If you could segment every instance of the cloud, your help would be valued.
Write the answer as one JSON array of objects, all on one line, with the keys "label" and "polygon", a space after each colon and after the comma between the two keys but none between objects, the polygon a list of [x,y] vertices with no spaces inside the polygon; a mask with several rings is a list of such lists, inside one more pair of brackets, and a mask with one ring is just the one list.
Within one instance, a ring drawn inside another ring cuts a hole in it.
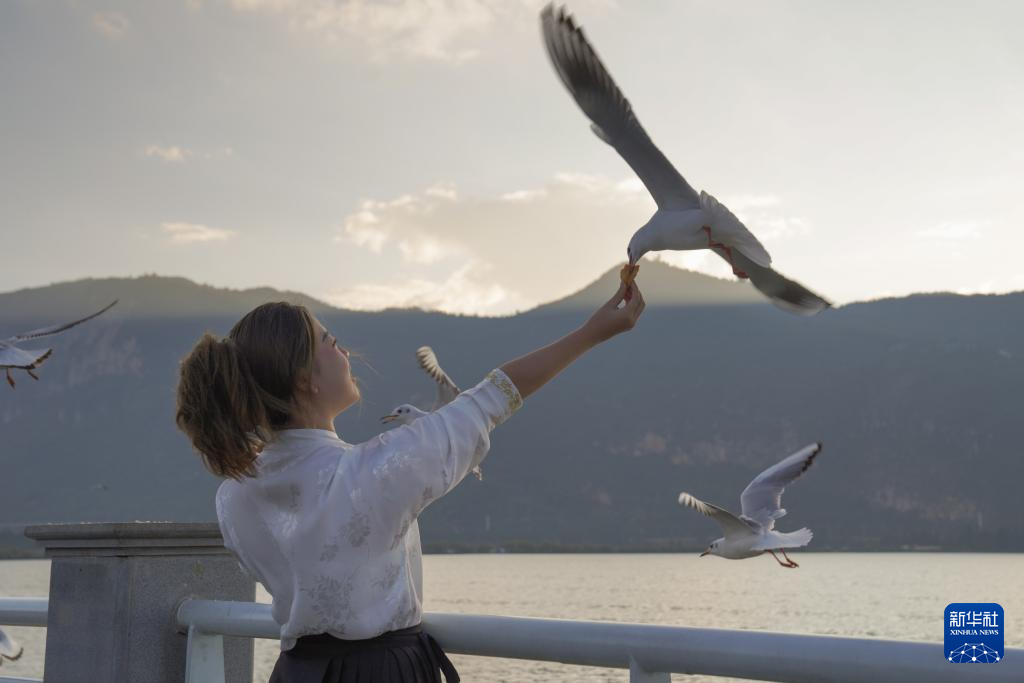
[{"label": "cloud", "polygon": [[698,272],[720,278],[733,278],[732,268],[726,263],[726,261],[713,252],[706,250],[696,250],[694,251],[664,251],[649,254],[645,257],[687,270]]},{"label": "cloud", "polygon": [[193,154],[191,151],[177,146],[171,146],[149,145],[143,150],[143,154],[147,157],[157,158],[168,163],[182,163]]},{"label": "cloud", "polygon": [[648,217],[654,207],[649,197],[619,188],[617,182],[594,176],[564,173],[542,187],[523,189],[487,197],[463,197],[452,184],[439,184],[419,192],[385,200],[366,200],[343,221],[334,238],[339,249],[358,250],[387,264],[387,271],[396,273],[396,279],[333,293],[328,297],[339,305],[369,309],[387,306],[417,306],[461,313],[503,315],[570,294],[582,287],[623,258],[630,233]]},{"label": "cloud", "polygon": [[738,195],[730,199],[730,208],[735,212],[750,209],[760,209],[778,206],[782,203],[780,198],[776,195]]},{"label": "cloud", "polygon": [[919,230],[914,233],[916,237],[933,240],[950,241],[967,241],[979,239],[982,235],[981,224],[974,221],[966,221],[964,222],[944,222],[931,227]]},{"label": "cloud", "polygon": [[374,210],[374,202],[365,202],[361,210],[347,218],[343,228],[345,236],[339,235],[334,238],[334,242],[343,242],[347,238],[355,246],[368,248],[371,252],[380,253],[389,236],[389,232],[377,227],[379,220]]},{"label": "cloud", "polygon": [[231,157],[234,155],[234,149],[229,146],[222,146],[207,152],[203,153],[203,157],[207,159],[221,159]]},{"label": "cloud", "polygon": [[532,201],[541,198],[545,195],[545,190],[542,189],[538,190],[521,190],[505,193],[500,195],[500,199],[504,201],[514,202],[523,201]]},{"label": "cloud", "polygon": [[476,261],[470,261],[455,271],[447,278],[439,281],[420,278],[409,278],[389,284],[365,284],[329,293],[321,297],[333,305],[352,310],[379,310],[387,308],[418,308],[441,311],[454,314],[501,315],[528,308],[530,303],[487,278],[489,267]]},{"label": "cloud", "polygon": [[349,242],[359,247],[363,247],[374,253],[382,253],[386,243],[393,243],[405,262],[425,264],[435,263],[459,251],[459,246],[444,238],[436,232],[432,233],[416,227],[428,224],[432,213],[440,206],[456,202],[458,198],[454,189],[444,185],[437,185],[425,190],[422,196],[404,195],[389,201],[365,201],[359,210],[345,219],[341,234],[335,236],[334,242]]},{"label": "cloud", "polygon": [[442,184],[437,184],[427,189],[424,194],[430,197],[452,200],[458,199],[457,191],[452,183],[440,183]]},{"label": "cloud", "polygon": [[544,0],[349,0],[341,2],[337,0],[228,0],[230,7],[237,11],[259,13],[283,19],[291,30],[312,33],[331,43],[345,44],[358,43],[371,61],[385,61],[395,58],[427,59],[456,64],[472,60],[480,55],[485,35],[497,28],[513,22],[533,21]]},{"label": "cloud", "polygon": [[182,163],[189,159],[196,157],[209,160],[227,158],[233,156],[234,152],[233,148],[229,146],[224,146],[207,151],[201,152],[174,145],[167,146],[152,144],[145,147],[142,152],[145,157],[156,158],[168,163]]},{"label": "cloud", "polygon": [[756,234],[760,240],[765,241],[787,239],[806,235],[811,232],[808,222],[799,216],[785,216],[769,215],[756,219],[747,225],[752,226],[757,230]]},{"label": "cloud", "polygon": [[186,244],[219,241],[225,241],[238,235],[236,231],[197,224],[178,222],[166,222],[161,224],[161,228],[172,244]]},{"label": "cloud", "polygon": [[451,256],[453,252],[452,248],[428,236],[399,241],[398,247],[406,262],[421,264],[433,264]]},{"label": "cloud", "polygon": [[[343,220],[333,239],[338,248],[360,251],[381,262],[382,270],[396,273],[395,280],[343,291],[363,309],[385,306],[419,306],[463,313],[499,315],[566,296],[589,284],[604,271],[624,261],[626,244],[634,231],[646,222],[656,207],[643,186],[633,178],[621,180],[564,171],[540,187],[522,188],[485,197],[463,196],[453,184],[437,184],[422,191],[384,200],[368,199]],[[724,200],[730,206],[740,207],[753,229],[765,240],[784,240],[811,230],[804,219],[785,215],[783,199],[761,195]],[[732,277],[730,268],[721,258],[706,250],[686,252],[662,252],[648,256],[677,266],[719,277]]]},{"label": "cloud", "polygon": [[964,295],[983,294],[994,294],[1004,290],[1000,283],[991,280],[987,280],[971,286],[956,288],[955,293]]},{"label": "cloud", "polygon": [[116,40],[121,38],[128,33],[131,26],[130,22],[126,16],[118,12],[111,11],[94,14],[92,18],[92,25],[95,30],[109,39]]},{"label": "cloud", "polygon": [[724,204],[763,242],[781,241],[807,235],[812,232],[809,222],[801,216],[783,214],[784,202],[780,196],[769,194],[759,195],[747,194],[725,197]]}]

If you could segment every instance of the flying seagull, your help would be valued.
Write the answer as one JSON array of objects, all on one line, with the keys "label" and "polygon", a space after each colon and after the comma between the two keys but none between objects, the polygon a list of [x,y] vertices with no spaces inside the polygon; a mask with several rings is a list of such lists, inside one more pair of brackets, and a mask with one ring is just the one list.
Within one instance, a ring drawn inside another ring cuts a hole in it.
[{"label": "flying seagull", "polygon": [[[422,346],[415,353],[420,366],[437,384],[437,393],[434,404],[428,412],[410,404],[403,404],[397,407],[389,414],[382,417],[381,422],[386,424],[390,423],[409,424],[449,403],[457,397],[461,390],[441,367],[433,350],[428,346]],[[479,465],[472,470],[473,474],[480,480],[483,476]]]},{"label": "flying seagull", "polygon": [[636,264],[648,251],[710,249],[727,261],[737,277],[749,280],[779,308],[803,315],[812,315],[830,306],[830,302],[771,268],[771,258],[766,249],[735,215],[708,193],[695,191],[655,145],[637,119],[629,102],[619,89],[578,26],[564,8],[556,10],[550,3],[541,12],[542,32],[548,54],[560,79],[592,123],[591,128],[599,138],[614,148],[639,177],[656,202],[658,209],[648,222],[635,232],[627,248],[628,263],[621,276],[628,284],[636,274]]},{"label": "flying seagull", "polygon": [[[769,552],[783,567],[794,568],[800,566],[787,556],[785,549],[807,546],[813,536],[811,530],[804,528],[794,532],[785,533],[774,530],[775,521],[787,513],[781,506],[781,498],[786,486],[796,480],[811,466],[822,447],[821,443],[813,443],[765,470],[751,481],[741,494],[742,514],[738,516],[720,507],[701,501],[686,492],[679,493],[678,504],[694,509],[717,522],[725,536],[715,540],[701,553],[701,557],[710,554],[730,559],[746,559]],[[787,562],[780,561],[774,551],[780,551]]]},{"label": "flying seagull", "polygon": [[6,380],[13,389],[15,382],[10,373],[11,369],[24,369],[34,380],[40,378],[32,371],[49,358],[52,353],[52,348],[32,350],[19,348],[19,343],[60,333],[98,316],[106,311],[116,304],[117,299],[102,309],[88,316],[72,322],[39,329],[14,336],[4,340],[0,340],[0,369],[6,370]]},{"label": "flying seagull", "polygon": [[16,641],[11,638],[0,628],[0,664],[2,664],[4,659],[14,661],[20,658],[23,652],[22,646]]}]

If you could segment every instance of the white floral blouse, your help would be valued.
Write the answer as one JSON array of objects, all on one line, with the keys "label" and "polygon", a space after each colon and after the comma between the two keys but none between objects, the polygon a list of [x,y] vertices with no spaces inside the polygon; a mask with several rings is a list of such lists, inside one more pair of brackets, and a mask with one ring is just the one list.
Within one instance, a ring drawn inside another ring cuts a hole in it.
[{"label": "white floral blouse", "polygon": [[237,481],[228,479],[220,486],[216,498],[217,514],[226,547],[237,555],[243,568],[264,585],[273,598],[272,616],[280,625],[281,650],[291,649],[299,636],[326,633],[342,639],[364,639],[420,623],[422,612],[422,564],[417,517],[428,504],[447,493],[483,460],[490,446],[489,432],[518,409],[523,402],[514,384],[501,370],[494,370],[479,384],[431,414],[358,445],[346,444],[333,431],[313,429],[283,430],[257,459],[258,477]]}]

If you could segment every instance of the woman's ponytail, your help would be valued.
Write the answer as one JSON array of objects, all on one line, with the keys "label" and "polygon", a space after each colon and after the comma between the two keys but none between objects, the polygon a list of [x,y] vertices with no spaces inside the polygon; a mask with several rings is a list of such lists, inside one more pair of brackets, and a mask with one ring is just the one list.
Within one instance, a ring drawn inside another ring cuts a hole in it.
[{"label": "woman's ponytail", "polygon": [[294,411],[294,390],[297,376],[312,365],[312,317],[304,307],[283,303],[261,305],[242,319],[223,340],[205,333],[181,363],[177,397],[176,422],[202,457],[207,468],[215,475],[237,479],[256,475],[255,462],[260,452],[273,437],[273,431],[282,428]]}]

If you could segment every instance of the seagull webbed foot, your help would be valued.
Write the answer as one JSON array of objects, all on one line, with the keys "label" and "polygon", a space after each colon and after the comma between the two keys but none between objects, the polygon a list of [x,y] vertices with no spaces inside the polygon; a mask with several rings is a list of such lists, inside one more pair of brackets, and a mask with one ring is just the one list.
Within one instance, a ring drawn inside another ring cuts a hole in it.
[{"label": "seagull webbed foot", "polygon": [[784,562],[778,558],[774,551],[770,550],[766,551],[768,553],[779,563],[779,565],[785,568],[797,568],[799,565],[794,562],[786,556],[785,552],[780,549],[780,551],[786,558],[787,562]]}]

